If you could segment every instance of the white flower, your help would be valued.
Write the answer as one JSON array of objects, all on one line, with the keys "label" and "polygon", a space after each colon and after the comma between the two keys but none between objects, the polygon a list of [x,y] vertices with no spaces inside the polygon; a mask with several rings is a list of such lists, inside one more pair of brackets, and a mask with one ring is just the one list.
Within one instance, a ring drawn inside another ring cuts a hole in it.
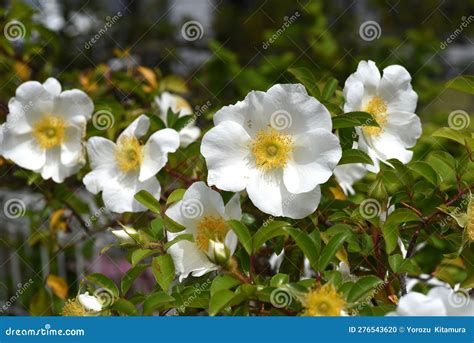
[{"label": "white flower", "polygon": [[346,195],[350,194],[352,195],[356,193],[353,188],[353,184],[363,178],[367,172],[367,169],[365,165],[361,163],[354,163],[352,164],[346,164],[337,166],[334,170],[334,174],[337,181],[343,191]]},{"label": "white flower", "polygon": [[99,312],[102,310],[102,305],[98,298],[86,292],[86,293],[78,295],[77,299],[86,311]]},{"label": "white flower", "polygon": [[3,126],[3,139],[1,151],[4,156],[23,168],[39,172],[44,179],[52,178],[56,182],[62,182],[67,177],[78,171],[85,163],[83,144],[85,133],[86,124],[93,112],[93,104],[90,98],[82,91],[75,89],[62,92],[60,83],[55,78],[49,78],[42,84],[35,81],[29,81],[24,83],[17,88],[15,97],[9,100],[9,112],[6,122]]},{"label": "white flower", "polygon": [[[368,126],[359,127],[356,130],[360,137],[358,143],[360,149],[368,153],[373,160],[385,162],[389,159],[397,159],[406,164],[411,160],[413,152],[407,149],[414,146],[417,140],[421,135],[422,129],[419,117],[414,113],[417,105],[417,95],[413,90],[411,84],[411,76],[403,66],[393,65],[383,69],[383,77],[373,61],[361,61],[358,66],[357,71],[347,78],[343,92],[345,100],[344,112],[363,111],[371,114],[380,127]],[[374,166],[367,166],[370,171],[378,172],[379,168],[377,161]]]},{"label": "white flower", "polygon": [[135,194],[141,190],[145,190],[158,198],[160,197],[161,187],[155,176],[166,164],[168,154],[176,151],[179,145],[179,135],[175,130],[165,129],[158,131],[151,135],[145,145],[138,140],[147,133],[151,122],[146,115],[141,115],[126,128],[118,138],[116,143],[102,137],[93,137],[88,140],[87,148],[92,171],[84,177],[83,182],[91,193],[96,194],[102,191],[102,196],[104,203],[109,210],[117,213],[146,211],[146,208],[134,199]]},{"label": "white flower", "polygon": [[313,213],[320,201],[320,185],[328,180],[341,157],[341,149],[338,138],[331,132],[332,124],[328,110],[314,98],[309,96],[301,84],[279,84],[270,88],[267,92],[253,91],[248,94],[244,101],[240,101],[233,105],[224,107],[216,113],[214,119],[215,127],[205,134],[201,147],[201,152],[206,160],[208,168],[208,183],[223,190],[236,192],[246,189],[248,194],[254,205],[264,212],[276,216],[284,216],[298,219]]},{"label": "white flower", "polygon": [[195,182],[187,189],[182,199],[167,210],[166,215],[186,228],[178,233],[168,233],[168,240],[170,241],[182,234],[191,234],[195,241],[181,240],[171,246],[168,250],[173,259],[177,274],[180,275],[180,280],[187,277],[191,272],[193,276],[200,276],[210,271],[218,269],[216,258],[220,258],[224,256],[232,256],[237,246],[237,237],[225,221],[233,219],[240,220],[242,215],[239,198],[239,194],[234,195],[225,206],[219,193],[206,186],[204,182]]},{"label": "white flower", "polygon": [[426,296],[425,294],[415,292],[411,292],[401,297],[395,312],[391,312],[386,315],[390,316],[474,316],[474,302],[465,291],[460,290],[456,292],[448,287],[433,287]]},{"label": "white flower", "polygon": [[[163,92],[160,97],[155,97],[155,101],[158,106],[160,110],[160,118],[167,124],[167,114],[169,109],[176,113],[181,117],[193,114],[193,110],[187,101],[183,97],[169,93],[170,92]],[[201,131],[195,124],[193,121],[179,131],[180,139],[180,143],[181,147],[186,147],[195,141],[200,137]]]}]

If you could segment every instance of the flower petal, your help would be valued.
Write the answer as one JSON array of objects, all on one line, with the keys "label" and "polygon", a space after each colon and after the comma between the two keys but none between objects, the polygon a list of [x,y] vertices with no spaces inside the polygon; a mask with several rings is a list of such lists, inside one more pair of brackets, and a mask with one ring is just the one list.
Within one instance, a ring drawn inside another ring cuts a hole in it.
[{"label": "flower petal", "polygon": [[148,132],[150,124],[150,120],[146,115],[142,114],[137,118],[122,132],[118,138],[118,140],[122,139],[122,137],[133,137],[140,138],[146,134]]},{"label": "flower petal", "polygon": [[57,79],[50,77],[43,83],[43,87],[52,95],[55,96],[59,96],[59,93],[60,95],[62,89],[61,85]]},{"label": "flower petal", "polygon": [[210,261],[205,253],[198,249],[195,243],[186,240],[182,240],[172,245],[168,250],[168,252],[172,257],[175,267],[176,272],[179,276],[179,280],[181,281],[191,273],[195,276],[201,276],[208,272],[219,269],[216,265]]},{"label": "flower petal", "polygon": [[334,169],[341,158],[342,152],[338,138],[329,131],[322,129],[316,129],[303,135],[297,136],[294,145],[293,157],[288,162],[284,169],[283,178],[286,188],[292,193],[304,193],[313,190],[316,186],[325,182],[331,177]]},{"label": "flower petal", "polygon": [[352,164],[346,164],[338,166],[334,169],[334,174],[337,181],[343,191],[346,195],[351,194],[351,195],[356,194],[352,186],[356,182],[363,178],[367,172],[367,170],[364,164],[358,163],[354,163]]},{"label": "flower petal", "polygon": [[87,143],[87,149],[88,155],[92,169],[115,169],[116,164],[115,155],[115,150],[116,146],[114,142],[102,137],[91,137]]},{"label": "flower petal", "polygon": [[41,175],[43,179],[47,179],[52,178],[53,182],[61,183],[68,177],[76,172],[84,165],[85,161],[84,159],[75,161],[76,163],[66,166],[61,162],[61,147],[57,146],[50,149],[46,150],[46,159],[44,164],[41,170]]},{"label": "flower petal", "polygon": [[65,137],[65,141],[61,145],[61,163],[65,165],[75,164],[79,162],[84,160],[84,153],[83,144],[82,140],[85,135],[85,124],[82,128],[78,128],[78,126],[70,126],[66,128]]},{"label": "flower petal", "polygon": [[208,182],[210,186],[215,185],[220,189],[233,192],[242,191],[247,185],[249,178],[252,173],[251,166],[251,154],[249,146],[250,142],[250,137],[244,128],[235,122],[231,121],[225,121],[210,130],[204,135],[201,146],[201,153],[205,157],[208,169]]},{"label": "flower petal", "polygon": [[46,152],[37,144],[36,139],[29,134],[28,133],[20,135],[10,132],[10,130],[4,128],[3,133],[3,137],[2,152],[5,158],[12,160],[13,162],[21,167],[31,170],[37,171],[45,164],[46,158]]},{"label": "flower petal", "polygon": [[240,202],[240,194],[236,193],[227,203],[225,206],[225,214],[227,217],[227,219],[231,219],[240,220],[242,216],[242,212]]},{"label": "flower petal", "polygon": [[201,129],[193,125],[185,127],[179,131],[180,145],[180,146],[184,148],[188,146],[199,138],[201,134]]},{"label": "flower petal", "polygon": [[369,147],[373,149],[378,159],[384,162],[392,158],[397,159],[406,165],[410,161],[413,155],[413,151],[407,150],[405,147],[405,143],[398,137],[394,135],[390,132],[384,132],[377,136],[366,137]]},{"label": "flower petal", "polygon": [[91,117],[94,107],[92,100],[88,96],[87,94],[80,90],[74,89],[73,90],[63,91],[60,95],[56,97],[54,101],[54,105],[53,114],[61,117],[69,123],[80,125],[82,125],[88,121]]},{"label": "flower petal", "polygon": [[399,303],[397,309],[397,314],[401,316],[446,316],[446,310],[443,303],[442,299],[437,299],[431,298],[423,294],[415,292],[411,292],[406,295],[400,298]]},{"label": "flower petal", "polygon": [[416,142],[420,137],[422,133],[422,128],[420,118],[414,113],[398,111],[399,112],[391,112],[387,117],[387,122],[385,127],[385,131],[396,137],[398,137],[405,147],[409,148],[414,146]]}]

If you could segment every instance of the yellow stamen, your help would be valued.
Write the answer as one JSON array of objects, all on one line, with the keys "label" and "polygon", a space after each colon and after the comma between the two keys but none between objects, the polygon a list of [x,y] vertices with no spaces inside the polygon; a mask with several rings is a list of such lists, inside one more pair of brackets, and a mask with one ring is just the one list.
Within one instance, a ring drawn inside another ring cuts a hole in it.
[{"label": "yellow stamen", "polygon": [[250,147],[255,159],[256,166],[264,171],[268,171],[285,167],[293,150],[293,139],[289,136],[281,133],[272,128],[268,131],[259,130],[255,138],[251,143]]},{"label": "yellow stamen", "polygon": [[468,238],[471,242],[474,242],[474,196],[472,199],[471,197],[468,207],[467,214],[468,218],[467,223],[466,230]]},{"label": "yellow stamen", "polygon": [[373,136],[378,136],[382,132],[385,125],[387,121],[387,105],[383,99],[378,96],[374,96],[367,104],[364,109],[364,111],[370,113],[373,117],[373,118],[377,123],[380,127],[370,126],[363,126],[363,130],[366,135]]},{"label": "yellow stamen", "polygon": [[209,246],[209,241],[213,240],[217,242],[224,242],[226,234],[229,230],[228,226],[225,221],[222,217],[206,216],[197,224],[197,231],[195,241],[199,249],[205,252],[208,252]]},{"label": "yellow stamen", "polygon": [[343,309],[346,305],[346,303],[342,297],[335,289],[331,284],[325,284],[324,286],[311,290],[306,296],[303,304],[305,308],[303,315],[310,316],[340,316]]},{"label": "yellow stamen", "polygon": [[117,164],[120,170],[124,172],[134,171],[138,169],[142,162],[143,156],[142,146],[136,137],[132,136],[133,137],[124,137],[118,141],[115,153]]},{"label": "yellow stamen", "polygon": [[47,115],[37,122],[35,126],[34,125],[33,135],[36,139],[40,147],[45,150],[49,149],[61,144],[64,140],[66,125],[65,121],[62,118],[50,115]]},{"label": "yellow stamen", "polygon": [[76,298],[72,299],[69,299],[64,305],[61,315],[64,316],[87,316],[88,314],[87,312]]}]

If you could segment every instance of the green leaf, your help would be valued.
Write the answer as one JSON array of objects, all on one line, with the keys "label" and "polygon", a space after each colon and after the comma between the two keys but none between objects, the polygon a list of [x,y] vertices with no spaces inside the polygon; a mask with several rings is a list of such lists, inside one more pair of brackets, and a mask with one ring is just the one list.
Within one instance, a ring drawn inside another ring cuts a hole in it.
[{"label": "green leaf", "polygon": [[401,254],[396,254],[388,257],[388,261],[391,268],[395,273],[408,273],[414,275],[419,274],[420,272],[419,267],[415,265],[411,259],[404,259]]},{"label": "green leaf", "polygon": [[210,290],[211,297],[216,293],[222,290],[228,290],[242,283],[238,280],[228,275],[224,275],[222,276],[217,276],[212,282]]},{"label": "green leaf", "polygon": [[341,115],[333,117],[332,116],[333,128],[333,129],[337,129],[348,128],[356,127],[361,125],[359,121],[346,115]]},{"label": "green leaf", "polygon": [[168,197],[167,202],[166,200],[166,205],[169,206],[169,205],[179,201],[182,199],[186,190],[187,189],[181,189],[181,188],[173,191]]},{"label": "green leaf", "polygon": [[377,286],[383,282],[382,280],[374,276],[364,276],[359,279],[351,288],[347,297],[348,302],[355,302],[365,296],[370,292]]},{"label": "green leaf", "polygon": [[271,278],[270,282],[270,286],[278,288],[279,287],[289,283],[290,280],[288,275],[286,274],[278,273]]},{"label": "green leaf", "polygon": [[52,300],[50,295],[47,290],[42,286],[38,291],[38,292],[34,294],[30,301],[29,307],[29,311],[30,315],[35,316],[49,316],[53,315],[52,310]]},{"label": "green leaf", "polygon": [[161,207],[158,200],[151,194],[145,190],[142,190],[135,194],[135,199],[139,202],[144,206],[153,212],[159,215],[161,214]]},{"label": "green leaf", "polygon": [[362,163],[366,164],[373,165],[373,162],[371,158],[364,152],[360,150],[356,149],[343,150],[341,159],[339,165],[354,163]]},{"label": "green leaf", "polygon": [[312,239],[308,237],[308,235],[299,229],[293,228],[285,228],[289,233],[297,245],[308,259],[313,269],[317,269],[318,256],[317,252],[317,248]]},{"label": "green leaf", "polygon": [[179,117],[173,125],[173,129],[179,132],[179,131],[193,122],[193,115],[184,115],[186,116]]},{"label": "green leaf", "polygon": [[242,223],[236,220],[230,220],[232,221],[228,221],[228,223],[232,228],[232,229],[237,236],[240,242],[246,251],[249,255],[252,254],[252,238],[250,233],[247,227]]},{"label": "green leaf", "polygon": [[90,275],[86,277],[87,280],[99,286],[100,287],[105,289],[114,295],[117,299],[119,295],[119,291],[114,281],[113,281],[107,277],[99,273],[95,273]]},{"label": "green leaf", "polygon": [[116,300],[112,307],[112,309],[118,312],[122,315],[129,316],[134,316],[138,315],[137,309],[136,308],[134,304],[129,301],[121,298]]},{"label": "green leaf", "polygon": [[402,208],[396,210],[389,215],[382,229],[382,233],[384,238],[385,243],[386,251],[389,255],[396,248],[399,235],[399,227],[405,223],[410,222],[420,222],[423,220],[415,212],[409,209]]},{"label": "green leaf", "polygon": [[462,132],[446,127],[444,127],[437,130],[433,133],[432,132],[432,136],[445,138],[456,142],[462,145],[466,145],[466,140],[470,138],[469,136],[465,136]]},{"label": "green leaf", "polygon": [[382,228],[382,234],[384,238],[386,252],[389,254],[392,253],[397,246],[398,239],[399,235],[399,227],[396,225],[389,225],[385,224]]},{"label": "green leaf", "polygon": [[179,116],[176,112],[175,114],[171,109],[168,109],[167,116],[167,127],[172,128],[177,120]]},{"label": "green leaf", "polygon": [[403,262],[403,258],[401,254],[393,254],[395,255],[388,256],[388,261],[391,268],[393,272],[398,273]]},{"label": "green leaf", "polygon": [[147,257],[152,255],[157,252],[155,250],[147,249],[137,249],[132,253],[131,257],[131,261],[132,265],[133,266],[137,265],[140,261]]},{"label": "green leaf", "polygon": [[464,75],[466,76],[460,76],[447,82],[446,87],[471,94],[474,94],[474,76]]},{"label": "green leaf", "polygon": [[162,291],[159,291],[154,293],[147,297],[143,304],[143,314],[146,315],[150,315],[155,310],[159,307],[168,303],[174,302],[175,300],[173,297]]},{"label": "green leaf", "polygon": [[175,273],[175,269],[173,261],[170,255],[166,254],[153,258],[152,263],[152,271],[156,280],[160,286],[164,290],[162,291],[168,292],[169,288],[171,284],[174,279]]},{"label": "green leaf", "polygon": [[214,316],[217,314],[227,306],[233,299],[235,295],[232,291],[226,290],[225,289],[217,292],[212,295],[210,299],[209,306],[209,314],[210,316]]},{"label": "green leaf", "polygon": [[191,234],[181,234],[177,236],[172,240],[168,242],[164,245],[164,249],[167,250],[173,245],[180,241],[184,240],[188,240],[189,241],[194,242],[194,236]]},{"label": "green leaf", "polygon": [[323,90],[322,95],[322,99],[325,101],[329,100],[333,95],[338,85],[338,80],[334,78],[330,78],[326,83]]},{"label": "green leaf", "polygon": [[318,88],[316,80],[313,74],[310,69],[303,67],[299,67],[301,68],[289,68],[288,71],[290,73],[302,84],[307,88],[309,93],[318,99],[320,99],[321,95],[319,88]]},{"label": "green leaf", "polygon": [[419,175],[435,186],[439,185],[438,184],[438,177],[436,172],[428,163],[421,161],[416,161],[409,164],[408,168],[415,172],[415,173]]},{"label": "green leaf", "polygon": [[163,217],[165,227],[167,231],[174,233],[180,232],[184,230],[185,228],[185,227],[179,224],[167,216],[165,214]]},{"label": "green leaf", "polygon": [[143,265],[137,265],[131,268],[126,272],[121,281],[121,290],[123,295],[125,295],[128,291],[137,277],[145,270],[150,266],[146,264],[141,264]]},{"label": "green leaf", "polygon": [[267,241],[275,237],[285,235],[285,237],[287,233],[283,228],[292,226],[288,223],[283,221],[272,221],[268,223],[261,226],[255,234],[253,238],[253,252],[255,252]]},{"label": "green leaf", "polygon": [[350,238],[350,232],[342,232],[333,236],[329,241],[322,251],[319,261],[319,267],[317,270],[321,271],[325,270],[325,269],[331,260],[335,255],[346,239]]}]

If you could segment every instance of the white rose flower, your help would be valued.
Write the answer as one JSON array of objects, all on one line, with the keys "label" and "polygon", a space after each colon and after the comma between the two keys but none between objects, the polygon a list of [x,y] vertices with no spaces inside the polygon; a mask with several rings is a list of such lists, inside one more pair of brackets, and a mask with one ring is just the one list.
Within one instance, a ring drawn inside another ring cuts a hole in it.
[{"label": "white rose flower", "polygon": [[[155,97],[155,101],[158,106],[160,110],[160,118],[167,124],[167,113],[170,108],[174,113],[178,113],[180,117],[193,114],[193,110],[187,101],[183,97],[169,93],[170,92],[163,92],[160,97]],[[194,121],[193,121],[179,131],[180,139],[180,146],[185,147],[197,140],[201,134],[201,130],[196,126]]]},{"label": "white rose flower", "polygon": [[194,238],[194,242],[187,240],[181,240],[171,246],[168,250],[173,259],[177,273],[181,280],[187,277],[190,273],[194,276],[200,276],[210,271],[219,269],[215,259],[227,258],[234,253],[237,245],[237,236],[225,222],[232,219],[240,220],[242,215],[239,198],[239,194],[234,195],[226,205],[219,193],[206,186],[204,182],[195,182],[187,189],[182,199],[167,210],[166,215],[186,228],[182,231],[177,233],[168,233],[168,240],[170,241],[182,234],[191,234]]},{"label": "white rose flower", "polygon": [[467,291],[463,290],[455,291],[446,287],[441,286],[432,288],[427,295],[415,292],[410,292],[400,298],[396,311],[386,314],[389,316],[474,316],[474,300],[468,296]]},{"label": "white rose flower", "polygon": [[98,298],[92,295],[91,294],[90,296],[88,292],[83,293],[85,294],[79,294],[77,298],[79,302],[83,307],[86,311],[99,312],[102,310],[102,305]]},{"label": "white rose flower", "polygon": [[279,84],[270,88],[267,92],[253,91],[248,94],[244,101],[240,101],[233,105],[224,107],[215,114],[214,121],[216,126],[204,135],[200,151],[206,159],[208,170],[208,183],[223,190],[237,192],[246,189],[248,194],[254,205],[264,212],[276,216],[284,216],[297,219],[302,218],[314,212],[320,201],[320,185],[329,179],[342,154],[339,139],[331,132],[332,124],[328,110],[314,98],[309,96],[301,84]]},{"label": "white rose flower", "polygon": [[101,192],[104,203],[109,210],[117,213],[146,211],[146,208],[134,199],[135,194],[141,190],[145,190],[158,198],[160,197],[161,187],[155,176],[165,165],[168,159],[167,154],[176,151],[179,146],[179,135],[175,130],[169,129],[160,130],[151,135],[145,145],[138,140],[147,133],[151,122],[146,115],[141,115],[124,130],[118,138],[116,143],[102,137],[91,137],[86,144],[92,170],[84,177],[83,181],[88,191],[94,194]]},{"label": "white rose flower", "polygon": [[361,163],[354,163],[352,164],[346,164],[337,166],[334,170],[334,173],[336,180],[343,191],[345,195],[354,195],[355,193],[353,188],[353,184],[363,178],[367,172],[367,169],[365,165]]},{"label": "white rose flower", "polygon": [[29,81],[24,83],[17,88],[15,97],[8,102],[9,111],[6,122],[3,126],[3,140],[1,150],[4,157],[11,160],[21,167],[40,173],[45,180],[51,178],[56,182],[61,183],[67,177],[78,171],[85,163],[83,144],[86,125],[92,114],[94,106],[90,98],[82,91],[75,89],[62,92],[60,83],[55,78],[49,78],[42,84],[36,81]]},{"label": "white rose flower", "polygon": [[346,80],[343,92],[345,100],[344,112],[363,111],[371,114],[380,127],[366,126],[355,128],[360,137],[358,144],[361,150],[367,152],[375,162],[375,166],[368,166],[369,171],[378,172],[379,168],[378,161],[385,162],[389,159],[396,159],[406,164],[411,160],[413,152],[407,149],[414,146],[417,140],[421,135],[422,129],[419,117],[414,113],[417,105],[417,94],[413,90],[411,84],[411,76],[404,67],[397,65],[391,65],[384,69],[382,77],[373,61],[361,61],[358,66],[357,71]]}]

